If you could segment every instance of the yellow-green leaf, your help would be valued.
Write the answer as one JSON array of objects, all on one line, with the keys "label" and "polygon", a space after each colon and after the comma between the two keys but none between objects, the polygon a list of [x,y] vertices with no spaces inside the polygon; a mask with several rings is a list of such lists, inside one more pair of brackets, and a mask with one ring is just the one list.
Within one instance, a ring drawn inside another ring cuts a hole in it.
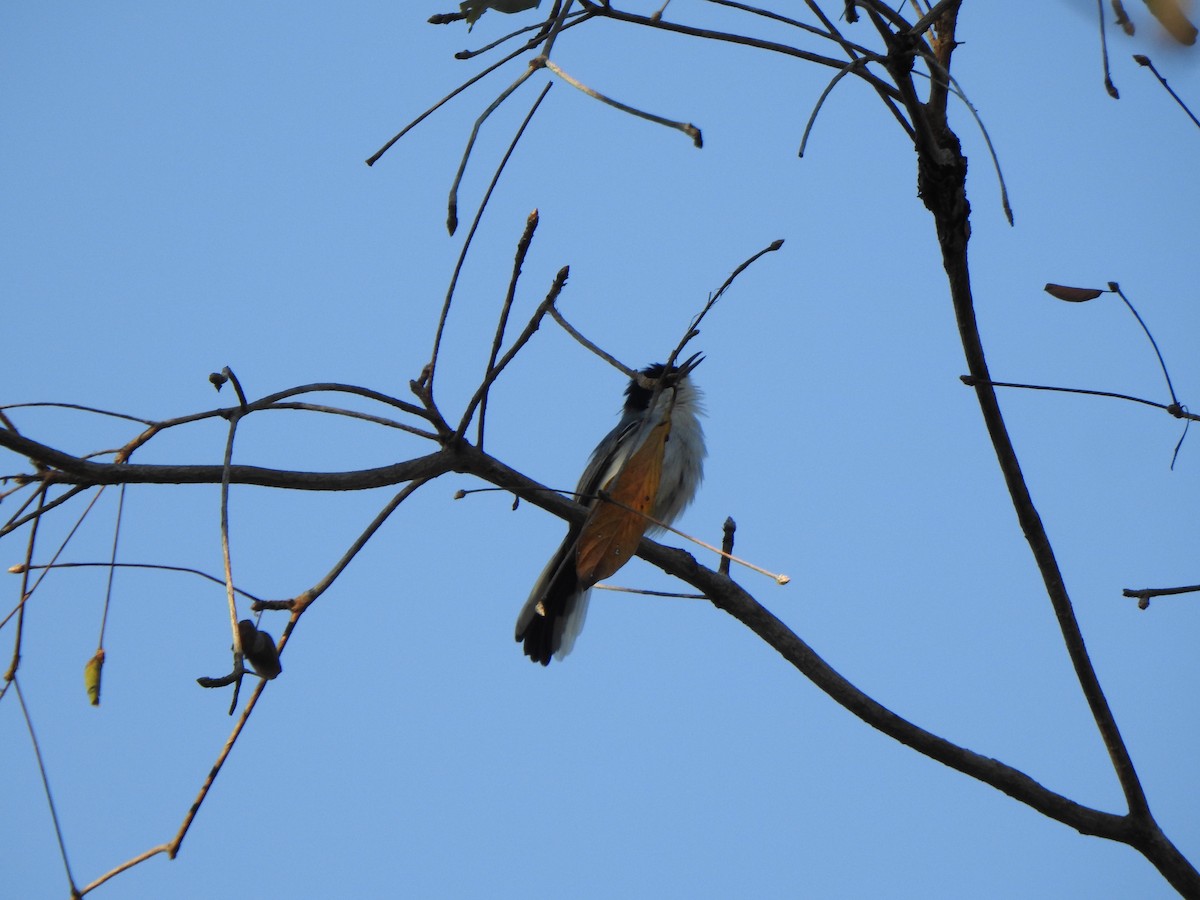
[{"label": "yellow-green leaf", "polygon": [[105,658],[105,652],[101,647],[85,666],[85,686],[91,705],[96,706],[100,705],[101,673]]}]

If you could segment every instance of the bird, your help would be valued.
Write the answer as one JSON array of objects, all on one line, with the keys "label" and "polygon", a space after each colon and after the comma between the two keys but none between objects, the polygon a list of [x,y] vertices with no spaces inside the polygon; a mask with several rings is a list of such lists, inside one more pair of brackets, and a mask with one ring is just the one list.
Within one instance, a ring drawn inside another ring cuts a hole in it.
[{"label": "bird", "polygon": [[[653,364],[644,368],[627,384],[623,412],[617,425],[596,446],[579,481],[575,495],[590,511],[583,524],[571,525],[564,540],[543,569],[518,616],[514,635],[531,661],[544,666],[569,654],[584,624],[592,585],[616,572],[634,553],[643,534],[661,532],[662,526],[671,524],[694,499],[702,479],[706,446],[699,416],[703,413],[702,394],[689,375],[704,358],[697,353],[678,365]],[[600,498],[602,492],[616,503]]]},{"label": "bird", "polygon": [[251,619],[243,619],[237,624],[244,657],[251,665],[257,675],[268,680],[274,679],[283,671],[274,640],[271,635],[258,629]]}]

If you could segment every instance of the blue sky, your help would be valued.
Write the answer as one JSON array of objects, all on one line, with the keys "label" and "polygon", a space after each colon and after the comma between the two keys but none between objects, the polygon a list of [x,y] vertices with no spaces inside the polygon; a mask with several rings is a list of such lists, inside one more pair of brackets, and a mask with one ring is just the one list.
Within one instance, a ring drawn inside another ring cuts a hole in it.
[{"label": "blue sky", "polygon": [[[453,412],[477,384],[526,214],[541,211],[514,315],[527,317],[563,264],[572,274],[559,308],[591,338],[633,366],[663,359],[707,296],[740,261],[778,237],[787,244],[746,272],[707,320],[700,341],[710,454],[702,493],[679,525],[714,542],[726,515],[738,520],[738,554],[793,578],[785,588],[745,571],[736,577],[840,672],[898,713],[1083,803],[1121,812],[1119,790],[1077,686],[969,391],[931,221],[916,196],[913,149],[870,90],[846,78],[826,102],[802,161],[795,150],[828,70],[603,21],[563,34],[554,56],[568,72],[610,96],[704,129],[705,148],[555,84],[516,152],[476,235],[449,323],[438,399]],[[875,733],[831,702],[735,621],[702,602],[599,593],[573,656],[544,670],[527,663],[511,636],[517,609],[564,529],[558,520],[494,493],[451,499],[470,479],[449,475],[412,497],[301,622],[283,662],[174,861],[155,857],[95,893],[111,897],[218,896],[254,885],[267,896],[1170,897],[1160,876],[1132,850],[1080,835]],[[8,313],[0,402],[67,401],[163,419],[219,405],[206,375],[229,364],[252,397],[319,380],[360,384],[402,397],[422,367],[461,239],[445,235],[445,199],[473,119],[520,70],[517,62],[437,112],[370,169],[362,162],[404,124],[483,65],[452,59],[528,19],[488,14],[473,29],[423,24],[453,4],[8,4],[0,14],[1,291]],[[994,376],[1169,400],[1153,352],[1115,297],[1075,306],[1047,298],[1043,283],[1122,284],[1156,335],[1184,404],[1200,391],[1194,298],[1200,133],[1130,54],[1148,52],[1179,94],[1200,105],[1196,58],[1159,42],[1145,14],[1136,39],[1109,32],[1118,102],[1104,94],[1090,4],[1043,3],[1033,19],[994,4],[966,3],[953,71],[987,124],[1009,185],[1017,225],[1005,223],[985,145],[965,108],[951,107],[971,168],[973,290]],[[1181,426],[1163,413],[1110,400],[1008,391],[1001,403],[1104,686],[1161,825],[1187,855],[1200,859],[1196,601],[1165,597],[1139,613],[1121,588],[1195,584],[1196,436],[1168,469]],[[106,581],[103,570],[69,570],[47,578],[30,603],[20,672],[79,884],[173,836],[231,728],[227,693],[201,691],[194,678],[228,670],[228,619],[221,587],[180,575],[118,571],[106,638],[103,706],[87,707],[80,671],[95,649]],[[492,393],[487,449],[545,484],[568,488],[619,410],[623,378],[546,325]],[[260,596],[291,597],[320,578],[392,494],[288,495],[253,487],[234,489],[230,508],[235,579]],[[11,694],[0,705],[3,881],[15,897],[66,896],[67,887],[20,711]],[[418,439],[364,424],[282,411],[245,420],[234,453],[240,462],[324,471],[376,466],[429,451]],[[120,557],[220,571],[217,487],[131,488],[126,497]],[[129,425],[72,411],[14,410],[21,431],[79,454],[114,448],[132,437]],[[463,183],[459,216],[466,222],[546,74],[541,73],[486,123]],[[226,432],[209,421],[164,435],[138,453],[140,462],[220,462]],[[105,493],[63,559],[99,561],[110,551],[117,494]],[[789,37],[709,4],[675,0],[668,17]],[[669,590],[671,581],[639,560],[612,581]],[[43,562],[78,515],[62,509],[41,534]],[[5,541],[4,567],[22,560],[21,537]]]}]

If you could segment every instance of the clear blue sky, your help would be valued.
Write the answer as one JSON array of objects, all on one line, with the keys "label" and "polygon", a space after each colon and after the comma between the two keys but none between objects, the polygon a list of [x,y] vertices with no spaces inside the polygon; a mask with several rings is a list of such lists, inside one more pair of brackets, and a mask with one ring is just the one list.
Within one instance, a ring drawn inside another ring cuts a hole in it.
[{"label": "clear blue sky", "polygon": [[[450,319],[439,398],[451,412],[475,389],[526,214],[542,214],[514,313],[522,322],[564,264],[572,271],[560,308],[592,338],[633,366],[663,359],[707,296],[741,260],[778,237],[787,245],[749,270],[707,321],[700,341],[710,452],[705,485],[681,527],[716,542],[726,515],[738,520],[738,553],[793,580],[786,588],[745,571],[737,577],[843,674],[901,715],[1085,803],[1120,812],[1120,792],[1075,681],[969,391],[931,221],[916,196],[913,150],[869,88],[847,78],[826,102],[802,161],[795,149],[830,71],[737,49],[599,22],[562,35],[554,56],[569,73],[619,100],[703,127],[705,148],[556,83],[517,151],[477,234]],[[511,638],[515,615],[564,526],[497,493],[451,500],[471,480],[454,475],[414,496],[303,620],[272,683],[174,862],[156,857],[95,892],[102,897],[332,896],[549,897],[1168,897],[1170,889],[1135,852],[1079,834],[884,738],[835,705],[736,622],[702,602],[599,593],[573,656],[544,670],[528,664]],[[7,4],[0,13],[0,290],[6,312],[0,402],[71,401],[158,419],[219,406],[206,375],[231,365],[252,397],[319,380],[361,384],[403,397],[422,366],[461,239],[445,235],[445,199],[473,119],[520,70],[518,62],[452,102],[369,169],[362,162],[401,126],[483,65],[452,59],[530,18],[486,15],[473,30],[423,24],[455,3]],[[1017,227],[1004,222],[984,141],[963,105],[951,110],[971,163],[973,288],[995,377],[1169,399],[1150,346],[1115,297],[1075,307],[1046,297],[1043,283],[1122,284],[1156,334],[1182,402],[1200,405],[1195,284],[1200,133],[1130,54],[1149,53],[1177,91],[1200,107],[1197,59],[1160,43],[1139,3],[1137,38],[1109,32],[1119,102],[1104,94],[1091,4],[1057,0],[1032,11],[967,1],[954,71],[988,126],[1009,184]],[[1091,398],[1008,391],[1002,405],[1101,677],[1161,824],[1186,854],[1200,860],[1198,601],[1166,598],[1140,613],[1120,589],[1200,582],[1195,545],[1200,438],[1192,434],[1168,471],[1180,424],[1148,408]],[[182,575],[119,571],[107,630],[103,706],[87,707],[81,669],[95,649],[106,581],[102,569],[53,575],[30,601],[21,673],[79,884],[174,835],[229,731],[228,693],[201,691],[194,678],[227,672],[229,636],[223,589]],[[492,394],[488,449],[547,485],[568,488],[620,407],[621,377],[547,325]],[[333,496],[235,488],[231,506],[235,579],[257,595],[290,597],[318,580],[392,493]],[[12,897],[66,897],[67,887],[20,710],[11,693],[0,706],[0,879]],[[297,412],[247,419],[234,452],[240,462],[331,471],[384,464],[429,450],[397,432]],[[217,487],[140,487],[127,493],[120,557],[220,571]],[[81,454],[124,444],[133,426],[78,413],[15,410],[22,431]],[[496,163],[546,75],[540,73],[485,126],[463,183],[460,217],[467,223]],[[141,462],[219,463],[225,430],[211,421],[164,436],[138,454]],[[63,559],[101,561],[111,546],[116,494],[106,493]],[[776,35],[714,5],[675,0],[667,16]],[[612,581],[663,590],[673,583],[639,560]],[[43,562],[77,515],[63,509],[40,536]],[[22,560],[24,537],[5,542],[4,567]],[[4,613],[17,602],[18,578],[8,576]]]}]

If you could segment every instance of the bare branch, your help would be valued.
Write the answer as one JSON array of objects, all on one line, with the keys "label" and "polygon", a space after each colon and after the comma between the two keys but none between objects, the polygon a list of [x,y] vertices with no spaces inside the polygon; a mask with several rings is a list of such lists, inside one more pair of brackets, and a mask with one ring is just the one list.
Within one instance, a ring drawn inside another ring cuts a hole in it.
[{"label": "bare branch", "polygon": [[1104,83],[1106,91],[1112,99],[1119,99],[1119,92],[1112,81],[1109,62],[1106,31],[1105,14],[1102,0],[1096,0],[1097,6],[1098,24],[1102,54],[1102,64],[1104,76]]},{"label": "bare branch", "polygon": [[468,252],[484,211],[512,154],[530,122],[550,89],[552,82],[547,82],[527,113],[500,162],[480,203],[465,240],[451,277],[436,329],[430,360],[422,377],[423,384],[431,400],[438,356],[456,285]]},{"label": "bare branch", "polygon": [[[535,209],[527,218],[525,229],[517,244],[512,273],[498,320],[489,357],[485,371],[485,378],[495,367],[503,340],[511,308],[515,298],[516,287],[521,273],[523,264],[539,221],[539,212]],[[484,444],[485,428],[489,385],[484,391],[480,401],[480,412],[478,424],[476,444],[482,449]]]},{"label": "bare branch", "polygon": [[1122,597],[1138,599],[1138,607],[1143,610],[1148,608],[1150,599],[1154,597],[1200,592],[1200,585],[1164,588],[1123,589]]},{"label": "bare branch", "polygon": [[[111,562],[75,562],[59,562],[51,564],[37,564],[26,567],[31,571],[42,569],[101,568],[120,568],[154,570],[191,574],[224,586],[224,579],[195,568],[155,563]],[[235,592],[253,602],[264,602],[260,597],[235,586]],[[25,565],[10,567],[10,573],[17,574],[25,570]]]},{"label": "bare branch", "polygon": [[[605,6],[597,6],[589,0],[580,0],[582,6],[597,16],[705,39],[736,44],[789,56],[837,69],[842,69],[843,61],[787,45],[748,36],[707,29],[659,20],[624,12]],[[894,86],[867,72],[862,72],[861,76],[885,95],[895,99],[900,98]]]},{"label": "bare branch", "polygon": [[[75,484],[86,486],[113,484],[220,484],[222,477],[222,465],[182,465],[110,464],[87,461],[6,430],[0,430],[0,445],[53,468],[45,477],[50,483]],[[446,458],[439,452],[386,466],[354,471],[325,473],[273,469],[244,465],[230,465],[229,483],[314,491],[362,490],[399,484],[420,477],[434,477],[448,470]],[[0,530],[0,537],[8,529]]]},{"label": "bare branch", "polygon": [[557,308],[553,306],[548,310],[551,317],[572,337],[583,346],[621,372],[629,378],[635,378],[639,375],[637,370],[626,365],[605,351],[586,337],[565,319]]},{"label": "bare branch", "polygon": [[53,824],[65,871],[73,897],[80,895],[72,873],[59,818],[47,774],[44,760],[28,708],[19,682],[13,673],[11,678],[28,731],[41,777],[44,792]]},{"label": "bare branch", "polygon": [[552,61],[546,60],[544,63],[545,67],[572,86],[593,98],[622,111],[643,119],[680,131],[692,139],[695,148],[702,148],[703,142],[700,129],[690,123],[672,120],[635,108],[602,94],[584,84],[568,74]]},{"label": "bare branch", "polygon": [[557,274],[546,297],[533,313],[525,328],[497,365],[489,367],[483,382],[467,405],[454,436],[454,442],[460,440],[465,433],[475,410],[480,404],[492,385],[515,356],[533,336],[547,312],[553,313],[555,304],[569,276],[569,267],[564,266]]}]

